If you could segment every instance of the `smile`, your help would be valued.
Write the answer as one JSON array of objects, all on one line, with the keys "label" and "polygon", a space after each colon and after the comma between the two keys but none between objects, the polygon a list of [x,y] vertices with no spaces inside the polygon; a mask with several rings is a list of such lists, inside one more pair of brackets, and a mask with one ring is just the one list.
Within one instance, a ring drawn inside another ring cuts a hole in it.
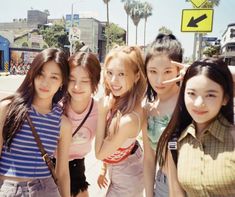
[{"label": "smile", "polygon": [[202,115],[207,113],[207,111],[193,110],[192,110],[195,114],[200,115]]}]

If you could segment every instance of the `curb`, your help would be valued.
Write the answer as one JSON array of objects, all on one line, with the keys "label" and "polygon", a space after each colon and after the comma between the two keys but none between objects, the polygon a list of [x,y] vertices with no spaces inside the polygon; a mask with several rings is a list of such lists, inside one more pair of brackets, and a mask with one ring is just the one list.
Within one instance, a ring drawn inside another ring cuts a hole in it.
[{"label": "curb", "polygon": [[11,73],[8,72],[0,72],[0,76],[7,76]]}]

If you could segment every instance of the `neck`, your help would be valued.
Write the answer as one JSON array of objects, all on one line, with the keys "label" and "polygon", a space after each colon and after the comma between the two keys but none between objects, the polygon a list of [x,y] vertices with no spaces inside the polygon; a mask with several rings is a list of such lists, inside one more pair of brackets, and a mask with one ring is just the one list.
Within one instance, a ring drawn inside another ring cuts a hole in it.
[{"label": "neck", "polygon": [[51,111],[52,107],[52,103],[51,99],[44,99],[46,100],[42,99],[44,100],[40,99],[40,100],[35,98],[32,103],[32,104],[36,110],[40,113],[46,113],[50,111]]},{"label": "neck", "polygon": [[71,98],[70,103],[72,110],[78,114],[80,114],[84,112],[87,108],[90,102],[91,98],[87,98],[89,99],[84,99],[84,101],[76,101],[72,99]]}]

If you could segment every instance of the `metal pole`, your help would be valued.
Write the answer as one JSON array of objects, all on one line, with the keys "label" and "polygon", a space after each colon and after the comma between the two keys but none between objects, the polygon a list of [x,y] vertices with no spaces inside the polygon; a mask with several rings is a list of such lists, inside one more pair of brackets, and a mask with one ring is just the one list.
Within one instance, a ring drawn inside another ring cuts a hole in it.
[{"label": "metal pole", "polygon": [[[71,11],[71,27],[70,32],[73,26],[73,4],[72,2]],[[73,42],[70,38],[70,55],[74,54],[73,53]]]}]

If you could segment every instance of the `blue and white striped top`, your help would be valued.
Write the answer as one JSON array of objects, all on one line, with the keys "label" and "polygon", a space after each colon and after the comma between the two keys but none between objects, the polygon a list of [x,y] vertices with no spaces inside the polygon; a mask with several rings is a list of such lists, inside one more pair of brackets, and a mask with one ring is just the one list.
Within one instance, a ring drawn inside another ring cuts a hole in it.
[{"label": "blue and white striped top", "polygon": [[[20,130],[16,134],[13,140],[9,150],[3,145],[0,161],[0,174],[6,176],[26,178],[45,178],[52,177],[48,168],[45,162],[42,158],[41,153],[32,134],[32,132],[27,120],[25,120]],[[53,154],[57,146],[57,143],[59,138],[61,121],[62,109],[58,105],[54,105],[52,111],[47,114],[41,114],[36,111],[32,106],[29,111],[29,115],[46,151],[49,155]]]}]

